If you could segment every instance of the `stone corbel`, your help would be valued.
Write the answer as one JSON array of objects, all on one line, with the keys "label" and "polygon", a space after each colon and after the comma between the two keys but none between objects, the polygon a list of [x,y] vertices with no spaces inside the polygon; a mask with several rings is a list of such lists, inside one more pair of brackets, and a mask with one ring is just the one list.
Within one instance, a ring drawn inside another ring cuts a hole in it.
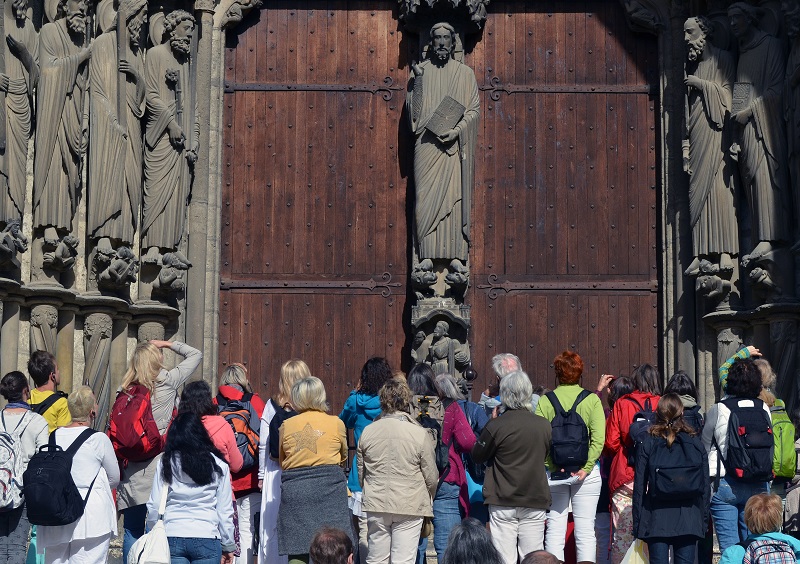
[{"label": "stone corbel", "polygon": [[627,23],[633,32],[646,33],[657,35],[662,31],[666,29],[670,18],[670,13],[669,2],[666,0],[620,0],[625,11]]},{"label": "stone corbel", "polygon": [[[245,15],[254,9],[258,8],[263,4],[262,0],[221,0],[217,6],[212,8],[214,16],[213,25],[214,29],[223,29],[232,27],[241,22]],[[199,0],[195,5],[196,9],[202,9],[197,6],[202,3]],[[214,3],[205,0],[205,3]]]}]

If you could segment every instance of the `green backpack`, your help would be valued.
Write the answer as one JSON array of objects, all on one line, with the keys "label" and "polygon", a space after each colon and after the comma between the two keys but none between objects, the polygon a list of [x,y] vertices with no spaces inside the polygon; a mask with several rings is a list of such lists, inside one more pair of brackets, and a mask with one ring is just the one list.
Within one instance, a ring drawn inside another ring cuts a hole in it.
[{"label": "green backpack", "polygon": [[771,409],[772,424],[774,439],[773,471],[776,477],[793,478],[796,471],[796,453],[794,445],[795,437],[795,429],[793,424],[785,409],[785,404],[780,400],[776,400],[775,404]]}]

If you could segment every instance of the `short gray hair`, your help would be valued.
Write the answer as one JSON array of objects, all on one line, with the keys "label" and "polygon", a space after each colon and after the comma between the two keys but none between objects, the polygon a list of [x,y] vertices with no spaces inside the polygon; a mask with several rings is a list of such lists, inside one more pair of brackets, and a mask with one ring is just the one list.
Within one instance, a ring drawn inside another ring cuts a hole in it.
[{"label": "short gray hair", "polygon": [[70,414],[72,420],[78,422],[88,422],[90,415],[96,404],[96,400],[93,392],[91,388],[87,386],[81,386],[69,395],[67,401]]},{"label": "short gray hair", "polygon": [[452,375],[446,373],[436,376],[435,385],[440,396],[444,399],[457,400],[461,400],[465,399],[464,395],[460,391],[455,379]]},{"label": "short gray hair", "polygon": [[502,353],[494,356],[492,359],[492,367],[500,380],[512,372],[517,371],[521,371],[522,367],[520,359],[516,355],[509,353]]},{"label": "short gray hair", "polygon": [[517,410],[524,409],[529,411],[533,411],[531,399],[533,392],[532,384],[529,377],[525,372],[519,370],[507,374],[500,382],[500,398],[503,405],[512,410]]}]

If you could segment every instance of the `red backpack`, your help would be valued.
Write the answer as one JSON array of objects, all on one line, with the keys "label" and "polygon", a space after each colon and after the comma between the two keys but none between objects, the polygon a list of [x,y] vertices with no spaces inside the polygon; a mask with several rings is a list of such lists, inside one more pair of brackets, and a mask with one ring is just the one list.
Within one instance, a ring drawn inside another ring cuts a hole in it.
[{"label": "red backpack", "polygon": [[119,392],[112,408],[108,433],[118,459],[126,466],[129,461],[142,461],[150,459],[162,452],[164,445],[164,437],[160,434],[153,415],[149,390],[141,384],[133,384],[128,389]]}]

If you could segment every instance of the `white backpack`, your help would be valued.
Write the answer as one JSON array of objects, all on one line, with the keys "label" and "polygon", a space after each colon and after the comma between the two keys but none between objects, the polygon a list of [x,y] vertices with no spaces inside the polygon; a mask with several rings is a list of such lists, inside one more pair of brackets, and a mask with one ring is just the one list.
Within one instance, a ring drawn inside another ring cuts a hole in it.
[{"label": "white backpack", "polygon": [[21,453],[21,436],[31,419],[31,412],[25,411],[14,429],[9,431],[4,420],[4,413],[0,411],[0,421],[2,425],[0,432],[0,512],[12,510],[21,506],[23,501],[22,485],[23,467],[23,457]]}]

